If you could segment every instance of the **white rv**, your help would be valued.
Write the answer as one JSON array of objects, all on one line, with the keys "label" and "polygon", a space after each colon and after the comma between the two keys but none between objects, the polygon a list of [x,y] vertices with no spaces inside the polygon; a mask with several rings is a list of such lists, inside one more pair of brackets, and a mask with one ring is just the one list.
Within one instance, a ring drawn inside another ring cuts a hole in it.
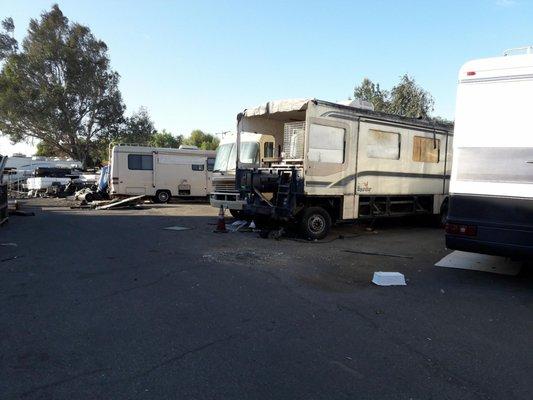
[{"label": "white rv", "polygon": [[[233,216],[238,217],[245,203],[235,186],[235,175],[237,150],[236,148],[237,136],[235,134],[225,136],[220,142],[217,152],[212,179],[213,189],[210,198],[211,205],[218,208],[222,206],[230,211]],[[242,132],[240,136],[240,159],[242,164],[250,168],[256,168],[262,166],[267,166],[275,154],[279,154],[280,149],[276,149],[274,136],[265,134],[259,134],[247,132]]]},{"label": "white rv", "polygon": [[273,101],[258,107],[245,110],[238,118],[238,133],[243,130],[272,135],[283,151],[265,168],[251,169],[239,161],[236,180],[246,202],[245,211],[261,222],[274,220],[299,223],[302,231],[308,238],[323,238],[334,221],[411,214],[445,214],[451,159],[452,125],[401,117],[374,111],[358,102],[353,106],[313,99]]},{"label": "white rv", "polygon": [[450,204],[446,230],[446,244],[448,248],[473,252],[516,257],[533,257],[533,139],[531,113],[533,91],[533,47],[517,51],[509,51],[506,56],[470,61],[463,65],[459,71],[455,121],[454,160],[450,189]]},{"label": "white rv", "polygon": [[174,196],[179,197],[203,197],[208,196],[211,190],[211,177],[215,160],[215,151],[207,151],[194,148],[159,148],[129,145],[117,145],[112,148],[110,176],[110,192],[111,196],[130,195],[145,195],[153,197],[154,201],[164,203]]}]

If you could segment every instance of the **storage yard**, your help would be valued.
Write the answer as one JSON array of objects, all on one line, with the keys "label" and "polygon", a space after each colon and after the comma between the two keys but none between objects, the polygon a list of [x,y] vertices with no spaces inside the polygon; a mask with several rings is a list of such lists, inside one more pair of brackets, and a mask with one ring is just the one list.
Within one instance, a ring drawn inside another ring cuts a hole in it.
[{"label": "storage yard", "polygon": [[[419,220],[379,220],[370,231],[366,225],[337,225],[324,241],[309,242],[298,238],[261,239],[256,232],[214,233],[217,210],[204,203],[143,204],[136,209],[116,210],[71,209],[67,199],[37,198],[19,201],[23,210],[36,212],[34,217],[13,216],[0,230],[2,289],[2,335],[2,392],[4,398],[71,399],[74,393],[83,393],[83,398],[343,398],[414,398],[508,399],[529,397],[533,319],[532,268],[525,268],[517,277],[433,266],[446,254],[443,231]],[[371,283],[374,271],[400,271],[406,278],[407,286],[383,287]]]}]

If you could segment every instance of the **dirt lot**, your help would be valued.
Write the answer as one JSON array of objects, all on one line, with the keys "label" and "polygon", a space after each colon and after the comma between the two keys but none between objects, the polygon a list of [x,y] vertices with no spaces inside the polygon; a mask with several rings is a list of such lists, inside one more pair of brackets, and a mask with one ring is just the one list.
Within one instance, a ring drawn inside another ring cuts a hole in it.
[{"label": "dirt lot", "polygon": [[[110,211],[70,210],[64,200],[33,199],[24,206],[37,212],[35,217],[14,217],[0,231],[0,256],[2,318],[0,328],[1,365],[0,398],[61,399],[204,398],[379,399],[526,399],[530,398],[533,357],[533,274],[529,268],[515,277],[433,267],[445,254],[443,232],[426,224],[403,220],[377,223],[374,232],[355,225],[339,226],[326,241],[312,243],[288,237],[281,240],[261,239],[253,232],[213,234],[217,211],[206,204],[145,205],[143,209]],[[406,287],[377,287],[370,282],[374,271],[402,271],[408,280]],[[173,225],[190,229],[181,231],[163,229]],[[380,256],[354,253],[354,251],[389,254]]]}]

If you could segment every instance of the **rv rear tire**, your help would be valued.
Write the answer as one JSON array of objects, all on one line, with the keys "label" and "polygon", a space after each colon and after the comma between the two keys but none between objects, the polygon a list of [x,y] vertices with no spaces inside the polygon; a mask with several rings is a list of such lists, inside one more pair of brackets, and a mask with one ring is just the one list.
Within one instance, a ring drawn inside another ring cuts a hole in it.
[{"label": "rv rear tire", "polygon": [[312,240],[317,240],[322,239],[328,235],[332,223],[330,214],[322,207],[310,207],[304,210],[300,223],[300,228],[305,237]]},{"label": "rv rear tire", "polygon": [[154,201],[157,203],[166,203],[169,201],[170,197],[170,192],[166,190],[159,190],[158,192],[157,190],[155,197],[154,196]]}]

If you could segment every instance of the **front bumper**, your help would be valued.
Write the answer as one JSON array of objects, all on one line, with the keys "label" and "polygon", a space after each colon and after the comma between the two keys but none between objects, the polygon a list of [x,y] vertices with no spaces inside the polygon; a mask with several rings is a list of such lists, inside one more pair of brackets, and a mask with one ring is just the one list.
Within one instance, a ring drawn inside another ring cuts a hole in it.
[{"label": "front bumper", "polygon": [[225,208],[235,210],[242,210],[246,202],[241,198],[239,193],[235,192],[215,192],[210,194],[210,202],[211,206],[218,208],[222,207]]}]

